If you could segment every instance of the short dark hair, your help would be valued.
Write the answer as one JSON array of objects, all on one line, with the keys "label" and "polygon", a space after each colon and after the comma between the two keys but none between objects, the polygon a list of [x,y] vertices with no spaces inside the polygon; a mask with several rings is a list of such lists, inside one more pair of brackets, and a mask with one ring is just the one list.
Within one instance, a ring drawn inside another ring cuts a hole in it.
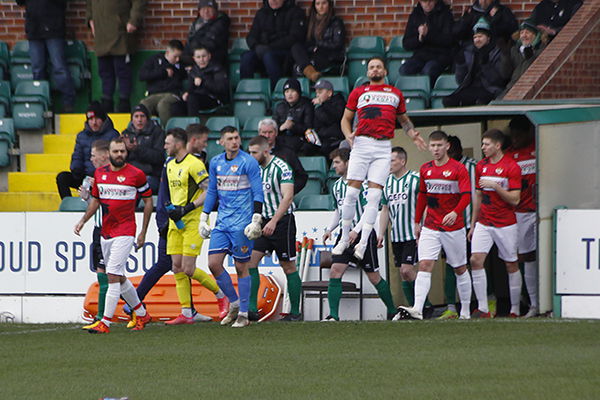
[{"label": "short dark hair", "polygon": [[448,136],[445,132],[440,130],[435,130],[437,131],[433,131],[429,136],[429,140],[443,140],[448,142],[449,141]]},{"label": "short dark hair", "polygon": [[482,139],[486,139],[486,138],[491,140],[502,145],[503,145],[506,139],[506,138],[504,134],[501,130],[494,128],[483,133],[482,138]]},{"label": "short dark hair", "polygon": [[222,137],[227,133],[239,132],[237,131],[239,130],[235,127],[230,125],[227,125],[220,130],[220,136]]},{"label": "short dark hair", "polygon": [[390,150],[394,153],[397,153],[399,156],[405,158],[403,159],[407,159],[407,153],[403,147],[399,146],[395,146]]},{"label": "short dark hair", "polygon": [[369,58],[366,64],[367,68],[369,64],[369,63],[374,60],[378,60],[382,62],[385,70],[387,71],[387,67],[386,62],[384,58],[380,56],[374,56],[370,58]]},{"label": "short dark hair", "polygon": [[194,47],[192,51],[192,55],[193,55],[195,51],[200,50],[204,50],[208,53],[212,55],[211,51],[206,47],[201,45],[197,45],[199,46]]},{"label": "short dark hair", "polygon": [[448,137],[448,141],[450,145],[450,147],[448,153],[456,156],[461,155],[462,157],[463,149],[462,144],[460,138],[457,138],[459,137],[453,135],[449,135]]},{"label": "short dark hair", "polygon": [[188,139],[187,134],[185,130],[177,127],[178,128],[173,128],[168,130],[166,136],[173,136],[174,139],[183,143],[184,144],[186,144]]},{"label": "short dark hair", "polygon": [[194,136],[205,135],[203,134],[209,135],[210,131],[205,125],[198,123],[192,123],[187,126],[186,131],[188,138]]},{"label": "short dark hair", "polygon": [[335,149],[330,153],[329,158],[332,160],[338,157],[343,161],[346,162],[349,160],[350,153],[350,149],[346,148],[339,148]]},{"label": "short dark hair", "polygon": [[104,151],[108,152],[109,150],[109,141],[102,139],[101,139],[94,141],[92,144],[92,148],[97,150],[98,151]]},{"label": "short dark hair", "polygon": [[269,143],[267,139],[265,137],[261,136],[254,136],[249,142],[248,146],[253,146],[257,145],[263,148],[269,147]]},{"label": "short dark hair", "polygon": [[181,41],[177,39],[173,39],[168,42],[167,47],[171,49],[176,50],[182,51],[184,50],[184,46],[182,42]]},{"label": "short dark hair", "polygon": [[116,137],[110,140],[109,145],[110,148],[110,144],[114,143],[117,144],[121,144],[125,145],[125,143],[123,137],[119,136],[120,137]]}]

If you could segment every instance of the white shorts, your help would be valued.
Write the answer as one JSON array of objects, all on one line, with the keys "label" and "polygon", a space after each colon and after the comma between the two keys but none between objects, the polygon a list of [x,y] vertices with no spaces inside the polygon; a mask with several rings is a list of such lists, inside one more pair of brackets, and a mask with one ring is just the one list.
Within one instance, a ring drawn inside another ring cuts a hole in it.
[{"label": "white shorts", "polygon": [[518,239],[517,224],[504,227],[495,227],[487,226],[477,222],[473,234],[471,248],[472,253],[488,253],[495,242],[498,248],[498,254],[501,259],[507,262],[512,262],[517,261],[518,257],[517,252],[517,241]]},{"label": "white shorts", "polygon": [[108,239],[101,238],[101,245],[103,256],[105,261],[106,273],[109,274],[124,276],[125,274],[125,266],[134,244],[134,237],[130,236],[119,236],[114,238]]},{"label": "white shorts", "polygon": [[466,234],[464,227],[458,230],[446,232],[444,231],[438,231],[423,227],[419,238],[418,247],[418,257],[419,261],[428,260],[437,260],[442,247],[446,255],[446,259],[448,264],[455,268],[466,265],[467,261]]},{"label": "white shorts", "polygon": [[359,136],[354,139],[354,143],[350,155],[347,174],[347,180],[363,181],[366,179],[371,182],[384,186],[388,177],[390,172],[391,152],[391,140],[379,140],[366,136]]},{"label": "white shorts", "polygon": [[536,212],[528,212],[526,213],[516,213],[518,232],[518,254],[526,254],[537,250],[537,246],[536,240],[537,232]]}]

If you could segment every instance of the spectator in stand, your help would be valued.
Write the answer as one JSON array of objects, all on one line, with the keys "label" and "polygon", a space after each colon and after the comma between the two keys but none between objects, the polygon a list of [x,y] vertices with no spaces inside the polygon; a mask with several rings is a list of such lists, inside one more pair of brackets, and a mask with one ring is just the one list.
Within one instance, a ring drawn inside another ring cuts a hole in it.
[{"label": "spectator in stand", "polygon": [[280,137],[280,141],[282,145],[297,153],[301,153],[309,150],[311,145],[304,140],[306,130],[312,128],[314,115],[314,108],[310,99],[301,95],[301,86],[297,79],[291,78],[286,81],[283,87],[284,100],[277,104],[274,110],[273,117],[279,126]]},{"label": "spectator in stand", "polygon": [[500,49],[494,44],[489,23],[482,17],[478,23],[474,26],[473,43],[465,48],[459,55],[455,64],[455,73],[459,87],[451,94],[443,99],[444,107],[451,107],[487,104],[502,92],[508,80],[502,73],[502,54]]},{"label": "spectator in stand", "polygon": [[229,99],[229,82],[226,72],[220,64],[211,61],[211,53],[205,48],[201,47],[194,50],[193,55],[194,64],[192,68],[189,72],[189,78],[188,91],[183,94],[183,100],[187,102],[187,112],[189,116],[198,116],[199,110],[208,110],[227,103]]},{"label": "spectator in stand", "polygon": [[170,40],[164,54],[157,54],[147,59],[143,64],[139,72],[139,79],[146,82],[149,96],[142,100],[141,102],[151,114],[158,115],[163,125],[165,125],[172,115],[171,107],[179,101],[183,82],[186,76],[186,72],[181,66],[179,62],[183,51],[183,44],[178,40]]},{"label": "spectator in stand", "polygon": [[74,112],[75,88],[68,67],[65,55],[65,18],[66,0],[17,0],[17,4],[25,7],[25,28],[28,42],[34,80],[48,80],[47,71],[47,55],[52,66],[52,72],[57,88],[62,94],[62,112]]},{"label": "spectator in stand", "polygon": [[453,18],[449,7],[441,0],[420,0],[411,13],[408,20],[403,41],[404,49],[415,52],[400,68],[400,75],[429,75],[431,87],[433,87],[437,78],[452,62],[452,32]]},{"label": "spectator in stand", "polygon": [[463,11],[463,15],[454,25],[453,31],[454,39],[462,45],[466,45],[471,44],[473,28],[482,16],[490,23],[492,36],[496,40],[496,44],[503,50],[509,48],[512,44],[512,36],[514,32],[518,30],[518,23],[511,9],[501,4],[499,0],[475,0],[472,6]]},{"label": "spectator in stand", "polygon": [[131,56],[135,53],[136,32],[141,25],[147,0],[87,0],[87,19],[93,35],[95,44],[95,52],[98,59],[99,74],[102,82],[102,107],[108,112],[113,111],[113,98],[117,78],[119,83],[119,104],[114,111],[125,113],[130,113],[130,98],[132,87],[132,77]]},{"label": "spectator in stand", "polygon": [[257,11],[247,38],[247,43],[250,49],[242,55],[240,66],[240,75],[242,79],[253,78],[255,72],[263,65],[271,82],[271,87],[274,88],[279,78],[283,75],[284,67],[291,55],[290,50],[295,43],[303,43],[306,35],[305,18],[303,10],[296,5],[294,0],[263,0],[263,7]]},{"label": "spectator in stand", "polygon": [[530,17],[540,31],[548,35],[549,40],[552,40],[558,33],[568,22],[582,4],[582,0],[542,0],[534,9]]},{"label": "spectator in stand", "polygon": [[296,153],[281,145],[278,140],[278,126],[274,119],[266,118],[259,122],[258,129],[258,134],[263,137],[267,138],[272,154],[282,159],[288,163],[293,170],[294,178],[294,194],[296,194],[304,188],[308,179],[308,175],[300,162]]},{"label": "spectator in stand", "polygon": [[340,122],[344,113],[346,102],[343,96],[339,93],[334,93],[332,84],[324,79],[320,79],[315,86],[316,94],[312,101],[313,105],[315,106],[313,127],[321,142],[319,152],[326,157],[335,149],[339,147],[340,142],[345,139],[342,131]]},{"label": "spectator in stand", "polygon": [[345,56],[345,29],[343,20],[335,15],[333,0],[313,0],[308,19],[308,26],[307,30],[306,43],[296,43],[292,46],[291,50],[295,63],[295,72],[297,76],[305,76],[315,83],[320,77],[322,71],[339,64],[343,63]]},{"label": "spectator in stand", "polygon": [[142,104],[135,106],[131,115],[131,120],[127,127],[122,133],[123,139],[127,149],[127,162],[139,169],[146,175],[148,183],[152,189],[153,193],[157,193],[165,157],[164,147],[165,135],[161,127],[151,119],[150,111]]},{"label": "spectator in stand", "polygon": [[213,60],[219,63],[223,67],[227,66],[227,44],[229,40],[229,36],[230,18],[223,12],[219,12],[218,5],[216,0],[200,0],[198,3],[198,16],[190,27],[188,35],[188,40],[185,53],[190,59],[193,55],[193,50],[200,47],[206,48],[213,56]]},{"label": "spectator in stand", "polygon": [[93,102],[89,106],[86,112],[86,120],[83,131],[77,134],[75,146],[71,159],[70,170],[61,172],[57,175],[56,182],[61,199],[71,196],[70,188],[79,188],[86,176],[94,177],[95,168],[91,161],[91,150],[93,142],[100,140],[110,141],[120,135],[114,128],[111,120],[98,102]]},{"label": "spectator in stand", "polygon": [[534,22],[530,19],[526,19],[521,25],[518,34],[518,39],[516,43],[510,50],[510,54],[503,57],[502,70],[502,75],[511,78],[506,88],[498,97],[503,98],[522,75],[529,67],[546,46],[548,40],[547,35],[541,33]]}]

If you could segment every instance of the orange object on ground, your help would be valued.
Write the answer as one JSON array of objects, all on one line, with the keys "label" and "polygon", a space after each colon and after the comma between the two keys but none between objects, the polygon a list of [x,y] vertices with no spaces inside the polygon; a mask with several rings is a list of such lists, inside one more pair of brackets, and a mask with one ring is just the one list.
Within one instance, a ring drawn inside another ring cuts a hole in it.
[{"label": "orange object on ground", "polygon": [[[182,310],[178,299],[173,275],[169,274],[162,277],[146,296],[144,302],[153,321],[165,321],[177,317]],[[273,278],[260,274],[261,284],[259,290],[258,307],[262,315],[269,316],[273,315],[278,304],[281,290]],[[209,316],[218,322],[219,311],[215,295],[210,291],[192,280],[192,301],[197,312]],[[98,310],[98,299],[99,285],[95,281],[89,288],[84,300],[83,318],[89,321],[93,320]],[[129,316],[123,312],[124,301],[119,300],[114,316],[115,321],[129,321]],[[129,277],[136,288],[144,276]],[[237,274],[230,275],[237,291]]]}]

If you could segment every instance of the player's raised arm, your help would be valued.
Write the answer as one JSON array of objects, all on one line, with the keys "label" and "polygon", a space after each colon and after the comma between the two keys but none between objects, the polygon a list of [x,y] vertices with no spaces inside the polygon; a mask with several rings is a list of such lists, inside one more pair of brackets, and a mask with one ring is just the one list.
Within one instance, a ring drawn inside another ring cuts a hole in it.
[{"label": "player's raised arm", "polygon": [[421,137],[419,132],[415,129],[414,125],[406,113],[398,114],[398,121],[402,127],[407,136],[410,137],[419,150],[423,151],[427,150],[427,145],[424,139]]}]

